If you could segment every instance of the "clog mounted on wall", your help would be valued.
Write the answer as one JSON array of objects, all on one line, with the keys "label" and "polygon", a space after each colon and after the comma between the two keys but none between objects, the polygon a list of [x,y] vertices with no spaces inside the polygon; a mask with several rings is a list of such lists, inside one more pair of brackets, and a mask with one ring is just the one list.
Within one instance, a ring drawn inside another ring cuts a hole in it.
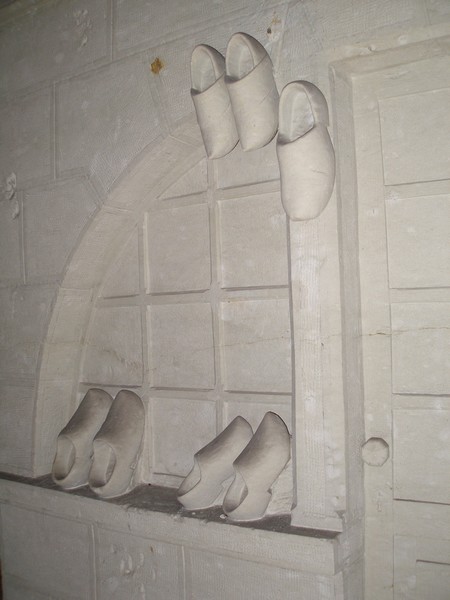
[{"label": "clog mounted on wall", "polygon": [[236,33],[231,38],[228,44],[226,54],[226,74],[225,81],[227,85],[242,149],[246,151],[263,147],[271,141],[276,133],[278,125],[278,93],[273,75],[273,65],[264,47],[253,37],[244,33]]},{"label": "clog mounted on wall", "polygon": [[225,59],[218,51],[208,45],[199,45],[193,49],[191,61],[191,95],[208,158],[219,158],[229,153],[237,145],[238,137],[230,100],[224,80],[225,68]]},{"label": "clog mounted on wall", "polygon": [[335,158],[333,146],[327,128],[329,120],[327,103],[321,91],[314,84],[304,81],[296,81],[287,85],[281,93],[279,108],[279,131],[277,139],[277,152],[280,169],[281,193],[282,203],[289,218],[293,220],[307,220],[315,218],[324,210],[332,193],[335,177]]},{"label": "clog mounted on wall", "polygon": [[233,464],[235,477],[223,500],[223,509],[225,513],[231,520],[240,521],[252,521],[264,517],[272,495],[270,489],[285,467],[290,459],[290,435],[284,422],[279,416],[272,412],[267,412],[250,442]]},{"label": "clog mounted on wall", "polygon": [[133,392],[126,390],[122,390],[116,396],[106,419],[93,442],[93,458],[89,476],[89,487],[98,495],[105,498],[115,497],[125,493],[131,489],[133,475],[140,453],[144,429],[145,414],[142,400]]},{"label": "clog mounted on wall", "polygon": [[222,483],[234,474],[233,462],[251,440],[253,433],[251,426],[243,417],[238,416],[212,441],[194,455],[194,467],[184,480],[178,490],[178,500],[187,510],[197,510],[210,507],[216,504],[223,490]]},{"label": "clog mounted on wall", "polygon": [[56,454],[52,468],[52,478],[57,485],[66,489],[76,488],[87,484],[92,458],[92,447],[94,438],[104,422],[112,404],[113,400],[108,393],[100,389],[92,388],[87,392],[76,411],[66,426],[60,433],[58,437]]}]

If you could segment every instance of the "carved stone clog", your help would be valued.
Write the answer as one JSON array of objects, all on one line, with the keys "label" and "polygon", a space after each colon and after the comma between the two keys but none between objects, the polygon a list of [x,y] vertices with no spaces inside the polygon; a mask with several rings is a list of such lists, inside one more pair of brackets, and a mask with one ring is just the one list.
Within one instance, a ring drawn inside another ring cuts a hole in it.
[{"label": "carved stone clog", "polygon": [[140,453],[144,429],[145,413],[142,401],[136,394],[128,390],[121,390],[115,398],[107,417],[93,442],[93,458],[89,476],[89,487],[98,495],[105,498],[110,498],[124,494],[131,489],[133,475]]},{"label": "carved stone clog", "polygon": [[229,519],[237,521],[253,521],[264,517],[272,495],[270,490],[290,459],[291,454],[290,447],[291,442],[289,432],[283,420],[273,412],[267,412],[250,442],[233,463],[235,477],[225,496],[223,503],[223,509]]},{"label": "carved stone clog", "polygon": [[279,108],[279,131],[277,139],[277,152],[280,169],[281,193],[282,205],[291,220],[309,220],[318,217],[326,206],[331,196],[335,178],[335,156],[333,146],[327,128],[329,120],[327,103],[321,91],[314,84],[304,81],[296,81],[286,85],[281,94]]},{"label": "carved stone clog", "polygon": [[100,389],[92,388],[86,394],[71,419],[58,436],[56,454],[52,468],[52,479],[59,486],[66,489],[76,488],[87,484],[92,458],[92,447],[94,438],[104,422],[112,404],[113,400],[108,393]]},{"label": "carved stone clog", "polygon": [[222,484],[234,474],[233,462],[246,446],[252,437],[253,433],[251,426],[243,417],[238,416],[213,440],[195,454],[194,459],[194,467],[184,480],[178,490],[178,501],[188,510],[200,510],[217,504],[223,490]]},{"label": "carved stone clog", "polygon": [[263,147],[271,141],[276,133],[278,125],[278,93],[273,74],[273,66],[270,58],[263,46],[250,35],[243,33],[236,33],[231,38],[228,44],[226,54],[226,73],[225,80],[230,98],[242,149],[246,151]]},{"label": "carved stone clog", "polygon": [[225,68],[225,59],[218,51],[207,45],[202,44],[194,48],[191,59],[191,95],[208,158],[219,158],[229,153],[236,145],[238,141],[238,136],[229,96],[224,80]]}]

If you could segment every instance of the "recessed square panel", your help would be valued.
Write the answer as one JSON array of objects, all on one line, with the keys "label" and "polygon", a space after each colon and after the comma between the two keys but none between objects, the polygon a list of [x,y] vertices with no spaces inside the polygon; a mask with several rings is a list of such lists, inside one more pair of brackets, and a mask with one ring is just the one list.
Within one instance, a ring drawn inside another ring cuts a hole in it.
[{"label": "recessed square panel", "polygon": [[428,410],[394,410],[394,490],[396,499],[450,503],[450,410]]},{"label": "recessed square panel", "polygon": [[425,181],[431,181],[450,178],[450,89],[439,89],[426,92],[393,97],[380,101],[380,111],[384,176],[385,183],[389,185]]},{"label": "recessed square panel", "polygon": [[209,225],[209,214],[207,205],[195,205],[149,213],[147,218],[148,254],[148,293],[164,293],[198,291],[210,288],[211,278]]},{"label": "recessed square panel", "polygon": [[152,427],[153,435],[154,469],[156,473],[184,476],[190,471],[194,463],[194,454],[209,442],[216,437],[216,407],[214,402],[179,399],[158,398],[153,400],[153,422]]},{"label": "recessed square panel", "polygon": [[389,284],[391,288],[412,288],[445,287],[450,286],[450,197],[443,196],[397,199],[392,192],[386,202],[387,225],[389,260]]},{"label": "recessed square panel", "polygon": [[450,394],[450,303],[444,302],[431,302],[427,303],[404,303],[392,304],[392,343],[393,389],[394,393],[431,394]]},{"label": "recessed square panel", "polygon": [[242,391],[285,393],[291,392],[291,342],[288,299],[276,299],[277,300],[230,301],[221,303],[221,319],[223,358],[225,373],[225,390]]},{"label": "recessed square panel", "polygon": [[223,288],[260,287],[288,285],[287,243],[286,236],[286,216],[278,193],[266,195],[219,202],[221,253],[221,284]]},{"label": "recessed square panel", "polygon": [[292,414],[291,397],[284,403],[275,400],[272,402],[257,402],[236,398],[225,403],[226,417],[226,425],[232,421],[237,416],[241,416],[247,420],[255,431],[261,422],[265,414],[270,411],[278,415],[285,423],[289,430],[291,430]]},{"label": "recessed square panel", "polygon": [[214,353],[211,306],[206,303],[156,305],[149,308],[149,354],[151,378],[152,387],[191,389],[212,389],[215,384]]},{"label": "recessed square panel", "polygon": [[83,369],[83,381],[90,383],[130,386],[142,384],[143,368],[141,318],[140,308],[132,305],[131,307],[104,307],[96,309],[88,340]]}]

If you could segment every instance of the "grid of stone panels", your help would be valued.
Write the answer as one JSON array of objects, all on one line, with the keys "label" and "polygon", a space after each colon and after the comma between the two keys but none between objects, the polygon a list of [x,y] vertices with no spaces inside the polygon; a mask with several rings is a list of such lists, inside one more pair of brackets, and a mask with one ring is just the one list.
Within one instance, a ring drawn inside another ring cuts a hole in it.
[{"label": "grid of stone panels", "polygon": [[[274,410],[291,426],[291,355],[286,218],[281,204],[277,180],[254,184],[255,171],[248,170],[250,181],[246,184],[240,172],[238,186],[223,187],[232,180],[236,156],[218,162],[199,165],[185,176],[187,194],[182,195],[183,185],[172,186],[144,216],[142,225],[125,245],[105,279],[90,328],[83,368],[83,388],[97,384],[114,391],[121,385],[134,388],[149,402],[148,449],[153,482],[173,484],[190,469],[193,454],[214,437],[238,414],[244,416],[256,428],[266,411]],[[261,164],[271,176],[265,159]]]}]

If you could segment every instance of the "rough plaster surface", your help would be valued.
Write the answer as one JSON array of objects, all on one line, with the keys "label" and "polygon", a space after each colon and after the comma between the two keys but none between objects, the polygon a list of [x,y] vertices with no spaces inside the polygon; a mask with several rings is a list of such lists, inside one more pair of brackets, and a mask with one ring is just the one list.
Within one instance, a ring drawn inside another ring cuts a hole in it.
[{"label": "rough plaster surface", "polygon": [[[364,438],[381,437],[392,449],[391,402],[396,406],[399,436],[413,446],[416,442],[409,426],[421,410],[430,436],[447,435],[435,418],[448,395],[444,353],[448,341],[438,305],[448,303],[444,249],[448,171],[440,153],[430,152],[424,141],[446,143],[447,64],[432,63],[446,45],[428,40],[448,33],[449,8],[445,0],[403,0],[399,3],[327,1],[257,5],[237,3],[211,7],[197,1],[185,19],[174,18],[182,7],[175,1],[158,17],[148,2],[111,2],[113,17],[103,0],[85,5],[77,0],[64,3],[6,7],[1,13],[2,179],[16,171],[20,208],[24,191],[32,198],[67,173],[87,175],[102,194],[112,188],[99,215],[90,218],[89,201],[77,218],[88,225],[82,243],[55,238],[45,266],[37,263],[34,251],[44,243],[36,230],[26,229],[26,210],[10,220],[6,203],[2,203],[0,270],[5,321],[1,328],[2,441],[2,469],[28,474],[48,472],[55,437],[75,408],[81,349],[97,290],[109,270],[114,286],[97,305],[96,314],[133,314],[121,337],[135,349],[139,347],[146,305],[165,305],[167,298],[149,300],[142,288],[136,293],[136,248],[127,252],[124,247],[141,215],[162,194],[167,209],[186,207],[198,193],[211,209],[210,245],[213,286],[203,298],[197,290],[189,301],[183,293],[173,294],[175,305],[211,303],[213,339],[220,342],[219,306],[232,300],[239,306],[287,303],[287,289],[259,288],[251,270],[227,266],[239,289],[217,288],[217,272],[224,272],[218,214],[219,205],[278,192],[278,169],[274,144],[246,156],[240,148],[206,168],[196,125],[175,130],[191,113],[187,63],[195,43],[209,43],[223,52],[231,34],[243,29],[261,41],[272,58],[279,88],[293,79],[306,78],[322,87],[331,108],[340,171],[341,268],[344,284],[344,367],[347,416],[343,410],[335,199],[321,218],[318,230],[320,271],[315,280],[307,269],[295,283],[295,306],[319,282],[320,319],[322,380],[296,381],[296,394],[319,393],[291,423],[304,454],[299,454],[304,494],[295,515],[310,524],[323,519],[326,502],[347,513],[355,531],[361,532],[360,447]],[[433,594],[440,599],[450,563],[443,537],[449,518],[446,505],[433,504],[431,493],[444,494],[446,471],[419,502],[391,501],[391,458],[381,467],[366,465],[366,599],[392,599],[394,510],[396,514],[395,598],[408,598],[413,576],[418,594],[434,581]],[[216,409],[216,426],[220,428],[237,413],[257,423],[267,407],[290,419],[289,365],[281,378],[273,372],[264,392],[223,392],[228,370],[219,343],[209,359],[216,373],[215,390],[156,390],[148,405],[161,406],[165,399],[194,413],[192,405]],[[93,317],[91,331],[97,327],[107,358],[85,354],[83,369],[92,368],[97,379],[116,372],[118,385],[126,385],[122,341],[109,336],[112,318]],[[330,593],[329,582],[311,583],[313,596],[361,599],[361,546],[351,534],[341,548],[351,565]],[[358,285],[352,203],[357,168],[360,250],[366,437],[362,435],[359,410],[357,320]],[[65,598],[65,589],[38,589],[39,574],[31,571],[4,577],[10,598]],[[276,560],[275,580],[283,569],[284,596],[317,567],[318,555],[308,549],[296,555],[303,575],[289,575],[296,567],[283,549]],[[221,549],[219,540],[205,528],[203,540],[212,548],[216,564],[227,554],[226,571],[235,575],[229,550],[252,556],[253,546],[230,533],[230,545]],[[67,266],[64,285],[71,292],[52,316],[49,332],[45,334],[55,288],[43,284]],[[276,358],[287,359],[287,344],[278,336],[288,312],[263,311],[276,331]],[[161,469],[175,474],[181,457],[159,441],[154,445]],[[406,477],[400,462],[395,474],[397,488],[421,495],[419,483]],[[146,378],[147,351],[136,349],[137,370],[131,369],[135,383]],[[294,267],[302,255],[302,231],[291,230],[291,256]],[[294,325],[317,333],[311,311],[294,314]],[[434,451],[417,456],[420,470],[429,478]],[[330,90],[329,63],[348,58],[350,62],[339,69]],[[388,305],[392,299],[398,336],[391,338]],[[281,275],[261,265],[264,287]],[[280,246],[270,237],[270,258],[281,262]],[[153,143],[158,150],[133,171],[133,166]],[[62,215],[62,228],[72,235],[71,210]],[[142,561],[121,562],[127,578]],[[136,577],[138,598],[147,580],[140,569]],[[119,177],[132,173],[133,182],[124,193]],[[265,246],[260,240],[242,250],[243,256]],[[254,332],[243,332],[243,346],[252,347]],[[149,70],[157,56],[163,65],[158,75]],[[34,539],[53,527],[53,521],[45,521]],[[413,60],[424,61],[422,70],[403,66]],[[248,384],[248,373],[242,368],[235,380]],[[101,569],[109,582],[112,576],[107,558]],[[23,286],[24,273],[36,272],[36,279]],[[105,595],[106,583],[98,578],[97,595]],[[389,379],[393,349],[395,393]],[[252,389],[262,365],[254,361]],[[139,274],[144,275],[144,254],[141,243]],[[123,247],[123,265],[113,264]],[[383,68],[394,63],[401,66],[384,74]],[[173,136],[159,142],[169,125]],[[71,257],[65,266],[59,254],[64,251]],[[418,155],[408,158],[402,152],[413,148]],[[446,442],[436,437],[435,452]],[[202,591],[202,581],[195,577],[196,590]],[[41,355],[40,382],[35,384]],[[374,200],[373,185],[382,189]],[[387,218],[388,252],[384,245]],[[345,418],[351,435],[344,436]],[[205,586],[213,585],[204,571]],[[409,332],[402,323],[415,323]],[[428,546],[419,537],[433,539]],[[429,561],[444,565],[436,570]]]}]

